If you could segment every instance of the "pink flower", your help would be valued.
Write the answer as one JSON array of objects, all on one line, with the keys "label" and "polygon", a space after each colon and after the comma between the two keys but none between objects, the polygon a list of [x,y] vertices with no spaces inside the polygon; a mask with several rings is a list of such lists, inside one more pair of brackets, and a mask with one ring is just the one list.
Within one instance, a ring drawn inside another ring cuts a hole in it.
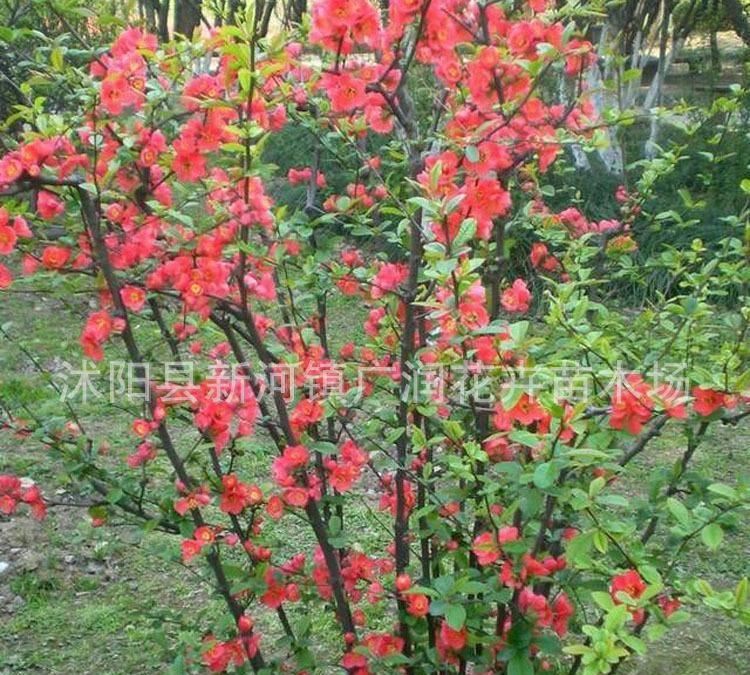
[{"label": "pink flower", "polygon": [[145,304],[146,300],[146,294],[143,289],[135,286],[128,285],[122,288],[120,292],[121,298],[123,303],[128,310],[133,312],[137,312],[141,310]]},{"label": "pink flower", "polygon": [[529,309],[532,296],[524,280],[520,279],[516,279],[511,287],[504,291],[501,298],[501,304],[506,311],[514,313],[524,313]]},{"label": "pink flower", "polygon": [[64,204],[55,194],[46,190],[40,190],[37,197],[37,212],[44,220],[50,220],[63,213],[64,211]]}]

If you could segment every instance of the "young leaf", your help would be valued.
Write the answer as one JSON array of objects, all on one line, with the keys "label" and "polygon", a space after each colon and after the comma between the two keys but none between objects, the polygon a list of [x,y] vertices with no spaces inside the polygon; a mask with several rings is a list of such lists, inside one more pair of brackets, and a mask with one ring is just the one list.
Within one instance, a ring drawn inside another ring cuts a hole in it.
[{"label": "young leaf", "polygon": [[710,550],[714,551],[718,549],[723,539],[723,531],[721,527],[718,523],[711,523],[701,530],[701,538],[703,542]]}]

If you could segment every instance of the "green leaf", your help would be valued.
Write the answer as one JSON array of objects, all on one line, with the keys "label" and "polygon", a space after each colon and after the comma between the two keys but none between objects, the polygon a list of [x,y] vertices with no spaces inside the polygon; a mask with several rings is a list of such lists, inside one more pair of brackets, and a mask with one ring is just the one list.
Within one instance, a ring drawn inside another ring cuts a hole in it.
[{"label": "green leaf", "polygon": [[478,149],[474,145],[470,145],[465,148],[464,153],[466,157],[470,162],[475,163],[479,162],[480,156]]},{"label": "green leaf", "polygon": [[716,483],[709,485],[708,490],[718,495],[726,498],[730,500],[737,500],[737,494],[736,490],[732,487],[728,485],[720,483]]},{"label": "green leaf", "polygon": [[238,78],[241,90],[244,92],[246,92],[250,90],[252,75],[250,71],[245,68],[241,68],[238,72]]},{"label": "green leaf", "polygon": [[596,604],[606,611],[612,610],[615,606],[614,602],[610,594],[602,591],[596,591],[591,593],[592,598]]},{"label": "green leaf", "polygon": [[453,242],[456,247],[460,246],[471,240],[476,235],[476,220],[470,218],[463,221],[460,226],[457,234]]},{"label": "green leaf", "polygon": [[443,575],[438,577],[433,580],[433,586],[440,595],[443,596],[450,594],[454,587],[454,578],[449,575]]},{"label": "green leaf", "polygon": [[574,655],[581,655],[593,652],[592,648],[582,644],[576,644],[564,647],[563,652],[567,654]]},{"label": "green leaf", "polygon": [[566,544],[566,558],[572,564],[579,566],[589,562],[589,553],[593,546],[594,531],[589,531],[577,535]]},{"label": "green leaf", "polygon": [[336,454],[337,448],[333,443],[326,441],[317,441],[310,444],[309,448],[316,452],[327,455]]},{"label": "green leaf", "polygon": [[122,489],[118,487],[114,487],[107,493],[106,498],[110,504],[114,505],[121,500],[124,494]]},{"label": "green leaf", "polygon": [[540,437],[534,433],[524,430],[514,430],[509,436],[512,441],[528,447],[536,447],[540,441]]},{"label": "green leaf", "polygon": [[460,630],[464,626],[466,619],[466,610],[463,605],[448,605],[446,608],[445,615],[448,625],[455,630]]},{"label": "green leaf", "polygon": [[748,577],[744,577],[738,584],[735,591],[735,597],[737,605],[741,609],[747,602],[750,583]]},{"label": "green leaf", "polygon": [[421,594],[426,595],[429,597],[435,597],[438,593],[432,588],[418,585],[414,585],[408,590],[408,594]]},{"label": "green leaf", "polygon": [[544,634],[533,640],[543,653],[551,655],[555,655],[560,654],[562,650],[562,646],[557,636],[550,634]]},{"label": "green leaf", "polygon": [[50,58],[52,67],[58,72],[62,72],[64,69],[64,59],[62,50],[60,47],[56,47],[51,51]]},{"label": "green leaf", "polygon": [[620,604],[609,611],[604,623],[604,628],[609,631],[614,632],[625,624],[629,616],[629,611],[626,605]]},{"label": "green leaf", "polygon": [[670,512],[680,525],[689,526],[691,519],[689,512],[682,502],[672,497],[667,499],[667,506]]},{"label": "green leaf", "polygon": [[606,483],[606,479],[600,475],[592,481],[589,486],[589,497],[593,498],[605,487]]},{"label": "green leaf", "polygon": [[534,485],[540,489],[544,490],[548,489],[554,485],[560,473],[560,469],[554,462],[545,462],[545,463],[538,465],[534,471],[533,478]]},{"label": "green leaf", "polygon": [[510,325],[509,328],[510,335],[514,343],[517,344],[521,343],[526,336],[529,326],[529,321],[520,321],[522,322],[517,322]]},{"label": "green leaf", "polygon": [[621,636],[622,641],[636,653],[640,655],[645,654],[646,650],[646,645],[643,640],[634,635],[625,634]]},{"label": "green leaf", "polygon": [[532,662],[526,653],[516,652],[508,662],[507,667],[507,675],[534,675],[534,670]]},{"label": "green leaf", "polygon": [[723,539],[723,531],[721,527],[718,523],[712,523],[701,530],[701,538],[703,542],[710,550],[714,551],[718,549]]},{"label": "green leaf", "polygon": [[461,592],[469,594],[476,595],[487,592],[489,589],[488,584],[477,581],[468,581],[464,583],[460,583],[459,587]]}]

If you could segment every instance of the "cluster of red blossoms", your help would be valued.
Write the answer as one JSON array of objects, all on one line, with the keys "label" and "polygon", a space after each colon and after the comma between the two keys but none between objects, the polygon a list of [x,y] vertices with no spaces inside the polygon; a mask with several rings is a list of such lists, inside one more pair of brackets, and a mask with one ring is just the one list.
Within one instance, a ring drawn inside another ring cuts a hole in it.
[{"label": "cluster of red blossoms", "polygon": [[[223,545],[248,554],[253,564],[262,563],[258,598],[272,610],[312,592],[327,602],[334,601],[334,580],[320,545],[308,566],[304,553],[280,564],[261,538],[266,520],[313,508],[327,491],[339,496],[354,489],[371,458],[354,440],[336,441],[329,455],[314,449],[316,427],[331,411],[324,406],[323,387],[299,399],[300,373],[331,374],[332,359],[307,329],[321,336],[322,313],[303,327],[277,324],[279,258],[297,262],[304,238],[283,233],[261,177],[213,164],[213,159],[242,140],[236,126],[249,120],[262,131],[278,131],[286,124],[288,111],[312,110],[353,139],[393,130],[399,110],[394,101],[404,76],[399,66],[412,58],[431,67],[446,89],[444,143],[415,178],[423,194],[442,207],[424,214],[426,243],[448,251],[466,231],[483,246],[513,207],[511,181],[521,173],[520,189],[536,195],[535,181],[522,170],[532,161],[543,174],[560,154],[560,128],[585,136],[595,119],[588,101],[573,107],[546,103],[530,73],[561,59],[567,87],[586,86],[582,74],[594,59],[590,43],[567,35],[562,25],[538,16],[548,8],[545,0],[528,0],[522,21],[510,21],[499,4],[448,0],[390,0],[387,25],[369,0],[321,0],[313,5],[310,41],[321,47],[332,66],[313,70],[295,42],[268,58],[250,96],[229,49],[220,57],[215,72],[192,75],[179,92],[180,114],[162,129],[126,113],[144,110],[148,79],[155,78],[165,91],[173,89],[183,65],[176,52],[155,63],[156,38],[137,29],[126,30],[90,71],[100,90],[98,108],[78,135],[92,159],[67,138],[31,138],[0,160],[0,188],[46,176],[53,184],[36,191],[35,214],[42,222],[60,218],[66,209],[58,182],[80,173],[101,183],[105,250],[122,285],[118,293],[99,292],[97,309],[88,316],[80,340],[85,355],[101,361],[107,341],[127,328],[127,315],[147,312],[150,302],[165,296],[179,310],[180,320],[170,328],[179,347],[203,355],[205,346],[195,338],[200,323],[240,313],[251,342],[269,337],[300,365],[285,394],[298,401],[289,412],[289,442],[272,462],[273,485],[264,492],[232,468],[211,486],[176,484],[175,514],[221,511],[231,519],[246,515],[250,524],[241,536],[211,522],[197,526],[180,547],[184,563]],[[133,423],[138,445],[126,462],[141,468],[157,456],[159,443],[152,437],[175,406],[190,419],[216,458],[230,454],[235,440],[252,434],[261,411],[254,378],[225,378],[233,345],[223,342],[205,348],[218,373],[191,386],[154,385],[150,417]],[[461,252],[457,277],[434,290],[420,328],[429,337],[416,356],[425,365],[471,356],[476,364],[516,367],[524,358],[508,350],[506,332],[481,333],[492,321],[485,284]],[[400,382],[402,373],[395,354],[405,322],[409,267],[401,262],[368,262],[362,252],[347,247],[332,267],[338,289],[367,303],[365,331],[373,346],[344,345],[341,358],[381,370],[389,386]],[[479,571],[514,592],[519,612],[536,632],[546,628],[564,636],[574,608],[564,591],[545,596],[538,587],[558,579],[567,562],[561,555],[523,553],[522,527],[484,525],[467,538]],[[395,593],[386,590],[384,578],[394,573],[395,546],[380,559],[353,548],[336,552],[345,597],[353,603],[377,603],[396,596],[415,620],[429,616],[430,600],[402,573],[395,578]],[[94,248],[87,232],[77,237],[77,248],[55,245],[34,250],[27,221],[0,208],[0,257],[21,251],[24,274],[41,268],[65,273],[93,271]],[[609,425],[636,435],[656,412],[685,418],[688,400],[667,387],[652,387],[639,376],[629,374],[614,396]],[[483,447],[493,462],[514,460],[520,452],[510,436],[517,430],[549,434],[553,415],[532,395],[496,405]],[[350,213],[376,208],[388,195],[377,158],[363,161],[344,195],[322,195],[323,210]],[[353,674],[369,675],[372,661],[402,653],[404,638],[386,631],[346,635],[347,649],[340,664]],[[203,662],[216,673],[257,655],[260,639],[249,616],[241,616],[232,640],[205,639]],[[530,212],[575,236],[627,236],[628,220],[591,222],[575,208],[551,215],[539,197]],[[412,513],[418,502],[418,483],[381,472],[379,508],[394,516]],[[13,477],[0,475],[0,512],[9,513],[25,502],[39,518],[46,508],[38,490]],[[435,646],[443,663],[456,664],[470,641],[469,629],[436,619]],[[613,601],[627,605],[638,624],[645,615],[638,605],[647,585],[632,569],[612,579]],[[513,316],[530,311],[533,296],[527,283],[519,277],[500,290],[497,310]],[[204,195],[200,228],[187,213],[167,216],[175,180]],[[733,406],[736,399],[713,389],[695,388],[693,410],[702,417]],[[315,167],[291,168],[286,179],[313,192],[329,190],[325,175]],[[564,273],[561,260],[539,241],[529,255],[539,273]],[[575,439],[570,403],[562,402],[564,413],[558,439],[565,444]],[[418,21],[423,33],[410,57],[407,28]],[[499,624],[494,650],[501,650],[515,616]],[[455,518],[462,506],[452,501],[438,510],[442,518]],[[365,611],[356,607],[351,615],[357,628],[366,626]],[[429,460],[423,451],[408,468],[419,473]],[[0,289],[12,284],[10,271],[0,264]],[[665,615],[678,607],[678,600],[659,599]],[[375,391],[375,375],[361,383],[367,397]],[[222,53],[225,38],[211,37],[209,47]],[[620,191],[618,197],[632,212],[632,197]],[[443,544],[447,552],[460,547],[453,537]],[[493,503],[490,518],[503,510]]]},{"label": "cluster of red blossoms", "polygon": [[46,514],[46,504],[39,488],[31,481],[7,474],[0,474],[0,513],[7,515],[12,515],[20,504],[27,504],[34,518],[41,520]]},{"label": "cluster of red blossoms", "polygon": [[[664,384],[654,387],[647,384],[640,375],[632,373],[626,376],[623,381],[617,384],[612,401],[612,413],[610,417],[610,426],[615,429],[623,429],[634,435],[639,433],[656,412],[662,411],[671,418],[682,419],[687,417],[687,403],[690,398],[682,394],[670,385]],[[746,397],[732,396],[714,389],[703,387],[695,387],[691,390],[693,401],[693,409],[698,416],[706,417],[721,409],[732,409]]]},{"label": "cluster of red blossoms", "polygon": [[[252,620],[242,616],[240,620],[246,619],[239,628],[244,633],[240,636],[228,641],[219,641],[213,636],[207,636],[204,640],[204,650],[202,654],[202,660],[205,666],[212,672],[220,673],[225,672],[233,665],[238,667],[243,665],[248,659],[252,659],[258,652],[260,641],[260,635],[252,632]],[[245,627],[249,624],[250,628]]]},{"label": "cluster of red blossoms", "polygon": [[[636,569],[630,569],[613,577],[610,586],[610,593],[615,604],[626,604],[632,619],[636,625],[643,623],[646,617],[646,610],[636,605],[649,587]],[[664,615],[668,617],[680,608],[681,604],[678,598],[663,594],[656,599]]]}]

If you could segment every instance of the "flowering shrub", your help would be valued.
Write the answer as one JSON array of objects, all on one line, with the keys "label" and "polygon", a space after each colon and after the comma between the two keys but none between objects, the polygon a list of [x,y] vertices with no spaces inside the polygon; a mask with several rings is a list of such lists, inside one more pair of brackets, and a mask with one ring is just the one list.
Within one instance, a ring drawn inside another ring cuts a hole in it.
[{"label": "flowering shrub", "polygon": [[[590,44],[541,0],[511,10],[505,3],[456,0],[391,0],[386,18],[368,0],[315,1],[305,45],[284,36],[258,40],[253,13],[200,41],[164,44],[133,27],[80,74],[79,109],[61,115],[33,105],[17,114],[25,129],[1,160],[0,286],[26,288],[41,278],[64,297],[75,287],[93,301],[80,333],[81,354],[96,363],[118,359],[123,347],[141,398],[130,402],[128,449],[119,456],[74,418],[56,428],[9,416],[8,428],[36,435],[108,499],[91,510],[97,526],[121,516],[176,535],[173,553],[191,568],[207,567],[231,617],[204,640],[200,661],[213,672],[249,667],[258,672],[476,672],[609,672],[686,615],[682,607],[702,601],[747,621],[747,579],[731,594],[680,576],[675,564],[697,537],[712,550],[748,503],[748,486],[714,483],[692,472],[691,461],[713,423],[737,424],[748,413],[747,308],[727,315],[713,306],[732,287],[747,299],[748,270],[742,242],[727,238],[721,251],[669,250],[653,262],[673,277],[673,292],[636,314],[616,308],[610,288],[641,279],[630,257],[661,166],[656,160],[633,190],[619,189],[620,220],[592,222],[574,206],[556,214],[547,204],[544,178],[569,144],[597,143],[600,126],[584,82],[594,59]],[[686,444],[678,463],[656,469],[648,494],[635,497],[624,492],[631,463],[663,432]],[[307,130],[318,148],[307,164],[280,175],[264,159],[264,149],[287,124]],[[45,505],[37,489],[5,475],[0,480],[0,508],[7,514],[23,501],[41,516]],[[434,88],[429,115],[417,115],[409,79],[418,71]],[[333,154],[349,184],[337,195],[319,166],[320,153]],[[271,195],[282,180],[305,188],[304,207],[276,202]],[[530,262],[528,279],[511,276],[511,261],[522,257]],[[390,257],[364,246],[374,235],[389,242]],[[314,632],[330,613],[338,638]],[[524,251],[517,234],[531,232],[534,246]],[[679,383],[659,369],[679,365]]]}]

